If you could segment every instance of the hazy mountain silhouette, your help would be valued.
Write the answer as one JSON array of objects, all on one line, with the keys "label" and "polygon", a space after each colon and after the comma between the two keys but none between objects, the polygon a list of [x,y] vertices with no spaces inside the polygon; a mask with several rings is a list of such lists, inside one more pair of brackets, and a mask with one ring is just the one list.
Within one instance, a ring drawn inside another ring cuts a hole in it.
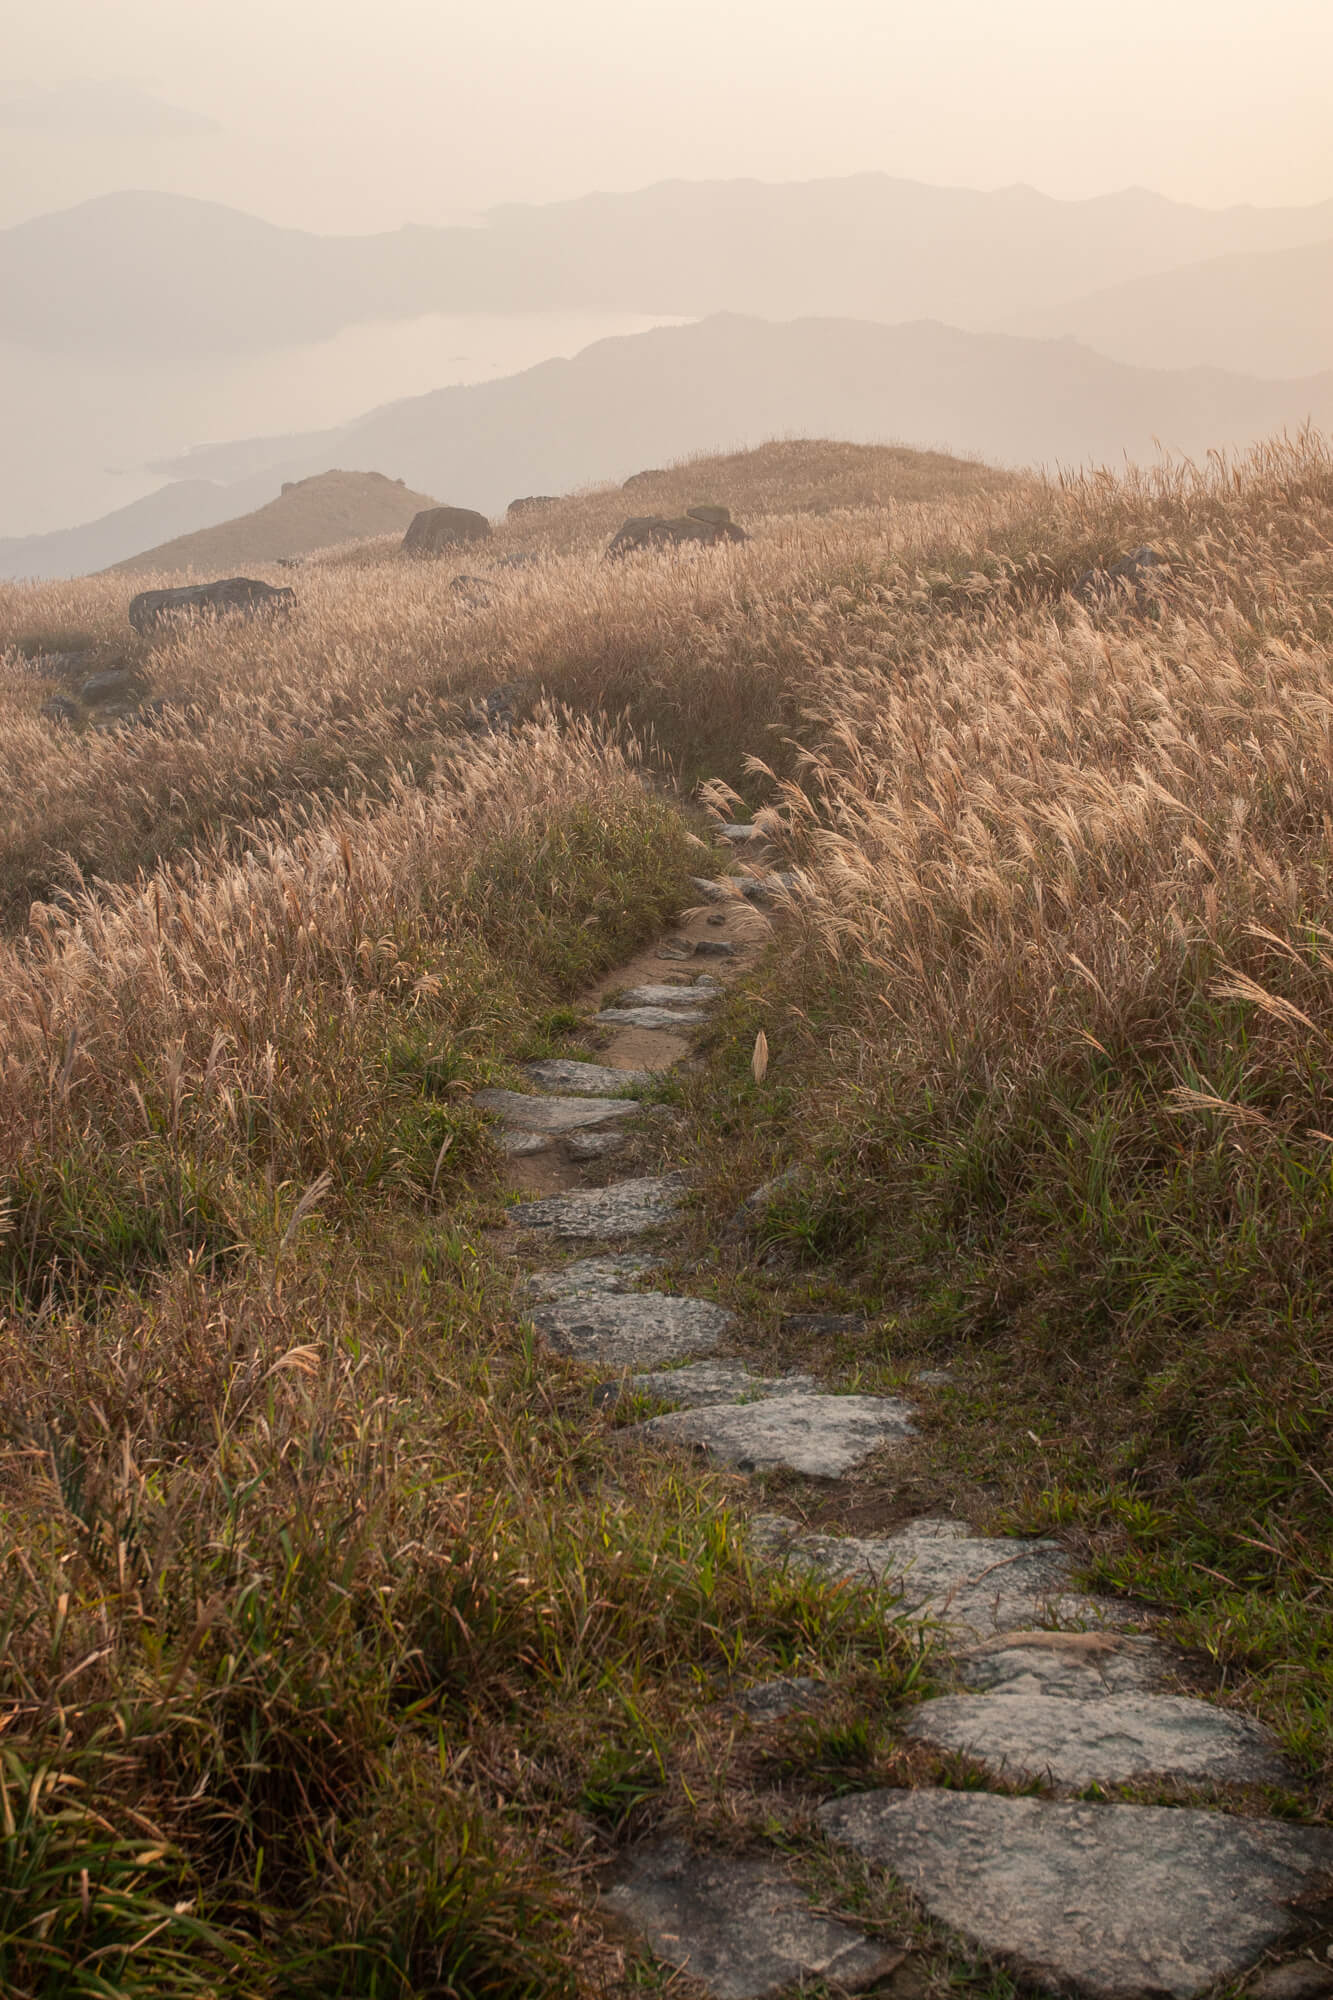
[{"label": "hazy mountain silhouette", "polygon": [[223,479],[272,469],[287,478],[337,462],[376,467],[453,502],[497,512],[517,493],[560,491],[697,451],[718,451],[782,435],[814,435],[866,442],[893,441],[980,456],[1003,465],[1069,464],[1155,457],[1158,443],[1187,455],[1253,440],[1281,428],[1333,421],[1333,372],[1294,382],[1268,382],[1208,369],[1142,371],[1105,358],[1076,343],[976,334],[926,321],[893,327],[851,320],[805,319],[779,324],[720,314],[700,323],[598,342],[571,360],[552,361],[501,381],[447,389],[386,406],[345,427],[301,436],[248,440],[190,454],[179,469]]},{"label": "hazy mountain silhouette", "polygon": [[1177,368],[1202,363],[1254,375],[1298,377],[1333,367],[1333,240],[1280,250],[1232,255],[1103,288],[1067,302],[1020,312],[1005,324],[1008,331],[1041,337],[1072,336],[1116,359],[1142,366]]},{"label": "hazy mountain silhouette", "polygon": [[530,492],[564,492],[694,453],[744,447],[772,437],[806,435],[937,448],[1013,466],[1153,459],[1159,446],[1194,456],[1306,423],[1333,426],[1333,372],[1298,381],[1263,381],[1210,369],[1144,370],[1114,362],[1076,343],[969,333],[930,322],[891,327],[866,322],[811,319],[777,324],[720,314],[702,323],[598,342],[571,360],[555,360],[499,381],[454,388],[384,406],[352,424],[320,432],[241,441],[194,452],[176,468],[188,475],[143,501],[83,528],[0,543],[0,575],[66,575],[109,566],[176,535],[240,515],[274,497],[282,480],[303,479],[339,463],[367,467],[448,501],[500,513],[511,498]]},{"label": "hazy mountain silhouette", "polygon": [[0,232],[0,338],[57,350],[178,354],[223,352],[309,340],[358,322],[423,313],[583,308],[691,316],[734,310],[781,318],[807,312],[895,321],[927,317],[979,328],[1114,285],[1216,257],[1333,239],[1333,202],[1305,208],[1203,210],[1136,189],[1086,201],[1059,201],[1022,186],[985,194],[869,175],[801,183],[681,182],[545,206],[499,207],[473,228],[408,228],[372,237],[327,237],[271,225],[221,205],[157,193],[114,194]]}]

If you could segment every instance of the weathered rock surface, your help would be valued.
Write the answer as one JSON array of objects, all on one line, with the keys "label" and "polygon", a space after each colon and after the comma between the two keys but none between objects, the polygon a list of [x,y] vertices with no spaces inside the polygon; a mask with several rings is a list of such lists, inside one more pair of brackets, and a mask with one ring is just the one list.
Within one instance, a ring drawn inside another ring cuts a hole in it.
[{"label": "weathered rock surface", "polygon": [[616,1005],[622,1007],[679,1008],[696,1008],[715,1003],[722,993],[720,982],[703,976],[696,982],[687,984],[654,983],[631,988],[617,996]]},{"label": "weathered rock surface", "polygon": [[695,1407],[720,1403],[734,1403],[745,1397],[763,1398],[812,1391],[817,1387],[812,1377],[801,1375],[766,1377],[752,1374],[742,1361],[716,1360],[696,1363],[690,1366],[632,1377],[629,1387],[635,1392],[682,1406]]},{"label": "weathered rock surface", "polygon": [[631,1098],[611,1098],[604,1096],[539,1096],[499,1089],[482,1089],[471,1099],[475,1107],[496,1117],[507,1127],[530,1132],[564,1133],[598,1127],[612,1123],[641,1110],[638,1100]]},{"label": "weathered rock surface", "polygon": [[607,557],[617,558],[640,551],[697,544],[711,546],[724,542],[743,542],[749,539],[743,529],[732,520],[726,507],[698,506],[677,517],[648,516],[627,518],[608,546]]},{"label": "weathered rock surface", "polygon": [[593,1017],[597,1024],[635,1027],[655,1031],[697,1026],[707,1022],[707,1014],[699,1008],[648,1006],[630,1006],[602,1009]]},{"label": "weathered rock surface", "polygon": [[789,1714],[812,1711],[828,1699],[830,1689],[825,1683],[803,1676],[789,1676],[758,1683],[741,1694],[734,1705],[753,1720],[763,1722],[778,1720]]},{"label": "weathered rock surface", "polygon": [[657,1957],[685,1971],[717,2000],[767,2000],[804,1980],[825,1979],[837,1990],[853,1994],[872,1982],[900,1957],[841,1921],[812,1913],[802,1892],[779,1865],[765,1860],[692,1854],[682,1843],[672,1842],[640,1852],[627,1879],[603,1897],[603,1910],[643,1938]]},{"label": "weathered rock surface", "polygon": [[543,1089],[564,1094],[582,1093],[593,1096],[615,1098],[627,1091],[642,1088],[654,1081],[654,1073],[646,1070],[620,1069],[568,1059],[544,1059],[523,1065],[525,1075]]},{"label": "weathered rock surface", "polygon": [[719,824],[714,830],[721,840],[734,845],[743,845],[753,842],[761,842],[768,837],[757,823],[742,823],[733,822]]},{"label": "weathered rock surface", "polygon": [[517,498],[509,503],[507,509],[507,518],[515,518],[548,508],[556,503],[556,497],[549,495],[531,495]]},{"label": "weathered rock surface", "polygon": [[433,557],[463,545],[487,539],[491,532],[490,523],[486,516],[474,510],[447,506],[441,506],[423,510],[414,516],[404,536],[402,550],[405,554],[425,558]]},{"label": "weathered rock surface", "polygon": [[239,616],[243,617],[270,616],[290,611],[296,603],[295,591],[287,587],[275,587],[256,579],[235,577],[194,585],[145,591],[131,598],[128,613],[130,624],[141,634],[150,634],[178,620],[203,617]]},{"label": "weathered rock surface", "polygon": [[833,1337],[863,1333],[869,1324],[865,1315],[854,1313],[827,1313],[811,1312],[784,1315],[781,1321],[781,1328],[784,1333]]},{"label": "weathered rock surface", "polygon": [[510,1157],[528,1157],[551,1149],[555,1142],[549,1133],[508,1129],[500,1135],[499,1143],[501,1150]]},{"label": "weathered rock surface", "polygon": [[894,1587],[906,1609],[938,1623],[948,1632],[980,1638],[1039,1625],[1048,1615],[1070,1622],[1112,1626],[1124,1613],[1116,1603],[1084,1596],[1071,1590],[1069,1559],[1056,1541],[972,1537],[962,1523],[947,1518],[921,1517],[884,1538],[865,1539],[792,1534],[790,1524],[771,1517],[751,1523],[751,1530],[771,1552],[824,1573]]},{"label": "weathered rock surface", "polygon": [[1010,1633],[970,1649],[955,1662],[959,1678],[968,1689],[1000,1695],[1048,1695],[1090,1700],[1114,1694],[1149,1694],[1162,1691],[1176,1663],[1165,1647],[1152,1637],[1102,1632],[1038,1631]]},{"label": "weathered rock surface", "polygon": [[643,1368],[708,1353],[714,1349],[733,1323],[734,1314],[711,1302],[654,1292],[577,1296],[538,1308],[532,1315],[534,1324],[556,1350],[581,1361],[619,1367]]},{"label": "weathered rock surface", "polygon": [[916,1790],[873,1793],[830,1803],[817,1816],[831,1840],[888,1869],[918,1896],[930,1915],[1034,1981],[1060,1991],[1072,1986],[1096,2000],[1190,2000],[1221,1980],[1236,1978],[1295,1927],[1291,1901],[1321,1884],[1333,1867],[1333,1834],[1187,1809],[1065,1803],[964,1792]]},{"label": "weathered rock surface", "polygon": [[556,1239],[593,1241],[642,1234],[669,1221],[680,1205],[685,1185],[683,1175],[627,1179],[609,1188],[556,1195],[516,1206],[510,1213],[515,1223],[522,1228],[548,1230]]},{"label": "weathered rock surface", "polygon": [[529,1298],[551,1301],[594,1294],[619,1294],[629,1291],[638,1277],[653,1268],[653,1260],[641,1254],[619,1253],[600,1257],[579,1259],[557,1270],[535,1273],[525,1282],[524,1291]]},{"label": "weathered rock surface", "polygon": [[1324,2000],[1333,1993],[1333,1966],[1319,1964],[1308,1958],[1300,1958],[1281,1965],[1269,1967],[1255,1978],[1247,1988],[1247,2000]]},{"label": "weathered rock surface", "polygon": [[691,1443],[705,1450],[709,1456],[748,1472],[784,1468],[815,1477],[837,1477],[857,1467],[880,1446],[912,1435],[911,1407],[895,1399],[863,1396],[839,1396],[806,1391],[787,1394],[753,1403],[713,1405],[656,1416],[639,1428],[659,1441]]},{"label": "weathered rock surface", "polygon": [[564,1146],[568,1158],[575,1162],[586,1162],[611,1156],[624,1149],[627,1141],[625,1133],[614,1131],[590,1130],[573,1132],[565,1139]]},{"label": "weathered rock surface", "polygon": [[694,943],[694,955],[719,958],[736,956],[737,947],[733,942],[714,939],[700,939]]},{"label": "weathered rock surface", "polygon": [[906,1719],[906,1734],[975,1758],[1008,1779],[1044,1778],[1055,1784],[1076,1787],[1117,1784],[1151,1776],[1219,1783],[1284,1784],[1292,1775],[1267,1732],[1254,1720],[1187,1697],[1108,1693],[1090,1700],[1058,1695],[1011,1692],[1005,1694],[948,1696],[924,1702]]}]

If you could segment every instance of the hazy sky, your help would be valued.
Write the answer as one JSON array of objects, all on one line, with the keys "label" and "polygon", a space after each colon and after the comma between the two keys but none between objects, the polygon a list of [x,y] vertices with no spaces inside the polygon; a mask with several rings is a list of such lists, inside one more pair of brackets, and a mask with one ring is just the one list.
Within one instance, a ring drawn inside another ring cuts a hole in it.
[{"label": "hazy sky", "polygon": [[1333,196],[1333,0],[936,0],[216,0],[44,0],[41,8],[10,9],[0,55],[0,224],[118,187],[157,187],[224,200],[282,222],[351,230],[440,221],[504,200],[541,201],[675,177],[803,178],[868,170],[988,188],[1023,180],[1056,195],[1085,195],[1137,183],[1204,204],[1304,202]]}]

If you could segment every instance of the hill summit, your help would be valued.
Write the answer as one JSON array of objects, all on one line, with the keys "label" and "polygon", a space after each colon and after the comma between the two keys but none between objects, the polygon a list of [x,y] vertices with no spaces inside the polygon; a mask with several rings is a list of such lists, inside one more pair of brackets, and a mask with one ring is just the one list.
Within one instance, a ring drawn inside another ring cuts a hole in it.
[{"label": "hill summit", "polygon": [[342,542],[403,531],[417,512],[437,504],[430,496],[408,489],[402,481],[379,473],[331,470],[283,485],[280,496],[248,514],[176,538],[113,566],[125,573],[217,569],[294,557]]}]

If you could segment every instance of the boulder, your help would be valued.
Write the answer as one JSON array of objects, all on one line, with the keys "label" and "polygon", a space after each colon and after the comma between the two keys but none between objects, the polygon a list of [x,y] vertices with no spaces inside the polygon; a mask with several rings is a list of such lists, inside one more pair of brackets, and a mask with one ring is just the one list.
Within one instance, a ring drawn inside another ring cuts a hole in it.
[{"label": "boulder", "polygon": [[534,495],[518,498],[509,503],[507,510],[507,518],[515,518],[556,504],[556,496],[546,495]]},{"label": "boulder", "polygon": [[744,542],[749,538],[743,529],[731,520],[729,510],[721,507],[705,506],[689,510],[684,516],[672,518],[658,516],[632,517],[625,521],[608,546],[607,557],[617,558],[630,553],[653,548],[681,546],[692,543],[710,546],[723,542]]},{"label": "boulder", "polygon": [[285,613],[295,606],[295,592],[289,588],[271,586],[261,581],[243,577],[234,577],[201,584],[141,592],[130,601],[128,618],[135,630],[146,635],[179,620],[204,617],[238,616],[247,618]]},{"label": "boulder", "polygon": [[424,558],[434,557],[454,548],[486,539],[491,535],[490,523],[486,516],[473,510],[446,505],[423,510],[415,515],[406,531],[402,545],[403,553]]},{"label": "boulder", "polygon": [[622,491],[631,491],[641,486],[665,477],[665,471],[660,468],[648,468],[628,477],[622,484]]},{"label": "boulder", "polygon": [[1168,559],[1150,546],[1143,545],[1104,568],[1095,566],[1085,570],[1074,585],[1074,595],[1086,604],[1113,605],[1117,602],[1130,602],[1137,611],[1146,612],[1155,607],[1156,602],[1151,589],[1151,572],[1169,568]]}]

